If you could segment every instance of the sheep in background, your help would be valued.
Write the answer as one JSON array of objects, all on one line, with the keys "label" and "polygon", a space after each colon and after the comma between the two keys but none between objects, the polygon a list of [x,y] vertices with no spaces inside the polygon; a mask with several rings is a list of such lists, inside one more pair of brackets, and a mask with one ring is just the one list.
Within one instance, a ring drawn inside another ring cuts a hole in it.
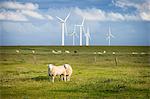
[{"label": "sheep in background", "polygon": [[54,50],[52,50],[52,53],[56,54],[58,53]]},{"label": "sheep in background", "polygon": [[57,53],[60,54],[63,52],[60,50],[58,50]]},{"label": "sheep in background", "polygon": [[105,54],[106,52],[104,49],[103,53]]},{"label": "sheep in background", "polygon": [[133,55],[138,54],[137,52],[132,52]]},{"label": "sheep in background", "polygon": [[16,50],[16,53],[20,53],[20,51],[18,50]]},{"label": "sheep in background", "polygon": [[59,51],[52,50],[52,53],[57,54],[61,54],[62,53],[60,49]]},{"label": "sheep in background", "polygon": [[97,52],[97,54],[102,55],[104,53],[100,52]]},{"label": "sheep in background", "polygon": [[72,73],[72,69],[70,65],[68,64],[67,64],[60,66],[54,66],[53,64],[49,64],[48,67],[48,76],[52,78],[52,81],[53,83],[56,76],[60,76],[61,80],[64,80],[66,83],[66,79],[68,81],[70,81],[70,77]]},{"label": "sheep in background", "polygon": [[67,50],[64,52],[69,54],[71,52]]},{"label": "sheep in background", "polygon": [[113,52],[112,52],[113,55],[117,53]]}]

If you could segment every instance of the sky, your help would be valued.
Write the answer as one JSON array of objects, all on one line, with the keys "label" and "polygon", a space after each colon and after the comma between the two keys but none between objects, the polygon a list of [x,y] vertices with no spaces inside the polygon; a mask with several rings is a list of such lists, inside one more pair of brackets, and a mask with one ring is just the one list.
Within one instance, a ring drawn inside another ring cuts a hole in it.
[{"label": "sky", "polygon": [[[90,45],[108,45],[107,35],[109,26],[110,26],[112,35],[115,37],[111,39],[111,45],[119,45],[124,46],[128,45],[143,46],[150,46],[150,0],[0,0],[0,46],[11,45],[61,45],[61,25],[59,21],[56,17],[57,16],[63,19],[70,13],[70,16],[66,22],[68,34],[73,32],[74,25],[81,24],[84,17],[85,18],[85,22],[84,26],[85,32],[88,27],[90,31]],[[72,45],[72,36],[70,36],[65,33],[65,45]],[[77,35],[75,38],[75,45],[79,45],[79,28],[76,28]],[[83,33],[83,45],[85,45],[85,33]]]}]

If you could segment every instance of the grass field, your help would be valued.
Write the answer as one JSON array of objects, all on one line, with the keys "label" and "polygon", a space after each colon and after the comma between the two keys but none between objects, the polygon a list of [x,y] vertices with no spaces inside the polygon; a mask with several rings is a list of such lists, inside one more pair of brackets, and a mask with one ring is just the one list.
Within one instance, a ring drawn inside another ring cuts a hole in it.
[{"label": "grass field", "polygon": [[[19,46],[14,47],[0,47],[0,99],[61,99],[69,99],[80,98],[91,99],[95,98],[99,99],[103,98],[114,99],[133,99],[137,98],[142,99],[150,99],[150,47],[137,47],[139,46],[131,47],[132,46],[120,47],[114,46],[108,47],[104,46],[82,47],[53,47],[55,46],[48,47],[44,46],[39,47],[25,46],[21,47]],[[56,65],[61,65],[67,63],[71,65],[73,69],[73,74],[70,82],[65,82],[59,81],[59,77],[56,78],[55,83],[49,82],[47,74],[47,64],[52,63]],[[61,50],[63,53],[59,54],[53,54],[51,50]],[[107,52],[104,54],[92,54],[95,52],[103,52],[104,50]],[[68,54],[63,51],[67,50],[72,52]],[[130,54],[133,52],[137,52],[139,54]],[[19,53],[16,53],[16,49],[20,51]],[[33,55],[32,50],[36,50]],[[78,53],[74,53],[75,50]],[[112,54],[113,51],[116,54]]]}]

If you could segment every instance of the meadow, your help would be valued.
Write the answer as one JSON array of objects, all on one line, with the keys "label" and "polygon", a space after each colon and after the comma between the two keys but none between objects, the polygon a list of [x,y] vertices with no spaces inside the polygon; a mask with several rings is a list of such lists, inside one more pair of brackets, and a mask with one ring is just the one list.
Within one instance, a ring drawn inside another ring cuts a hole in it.
[{"label": "meadow", "polygon": [[[150,47],[145,46],[111,46],[109,47],[105,46],[101,46],[81,47],[77,46],[73,47],[69,46],[62,47],[56,46],[6,46],[4,47],[0,47],[0,99],[102,99],[133,99],[137,98],[142,99],[150,99]],[[47,65],[51,63],[57,65],[61,65],[67,63],[71,65],[73,69],[73,73],[70,82],[64,82],[59,80],[59,77],[56,78],[55,83],[49,81],[47,73]],[[52,53],[52,50],[60,50],[63,52],[60,54],[56,54]],[[70,53],[65,53],[66,50],[70,51]],[[98,54],[94,52],[100,52],[103,54]],[[16,50],[19,50],[19,53],[16,53]],[[35,53],[31,53],[34,49]],[[136,52],[136,54],[132,54],[132,52]],[[102,52],[106,51],[106,53]],[[111,53],[115,52],[115,54]]]}]

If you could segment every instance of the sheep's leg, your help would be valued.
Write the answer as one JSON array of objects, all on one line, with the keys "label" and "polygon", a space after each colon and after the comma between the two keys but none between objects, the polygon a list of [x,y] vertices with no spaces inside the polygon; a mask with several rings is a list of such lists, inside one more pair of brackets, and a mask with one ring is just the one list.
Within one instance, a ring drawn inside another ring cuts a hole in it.
[{"label": "sheep's leg", "polygon": [[56,77],[52,76],[52,81],[54,84],[54,78]]},{"label": "sheep's leg", "polygon": [[66,83],[66,75],[64,75],[64,80]]},{"label": "sheep's leg", "polygon": [[67,76],[67,81],[70,81],[70,76]]},{"label": "sheep's leg", "polygon": [[61,81],[63,81],[63,76],[61,74],[60,77]]}]

